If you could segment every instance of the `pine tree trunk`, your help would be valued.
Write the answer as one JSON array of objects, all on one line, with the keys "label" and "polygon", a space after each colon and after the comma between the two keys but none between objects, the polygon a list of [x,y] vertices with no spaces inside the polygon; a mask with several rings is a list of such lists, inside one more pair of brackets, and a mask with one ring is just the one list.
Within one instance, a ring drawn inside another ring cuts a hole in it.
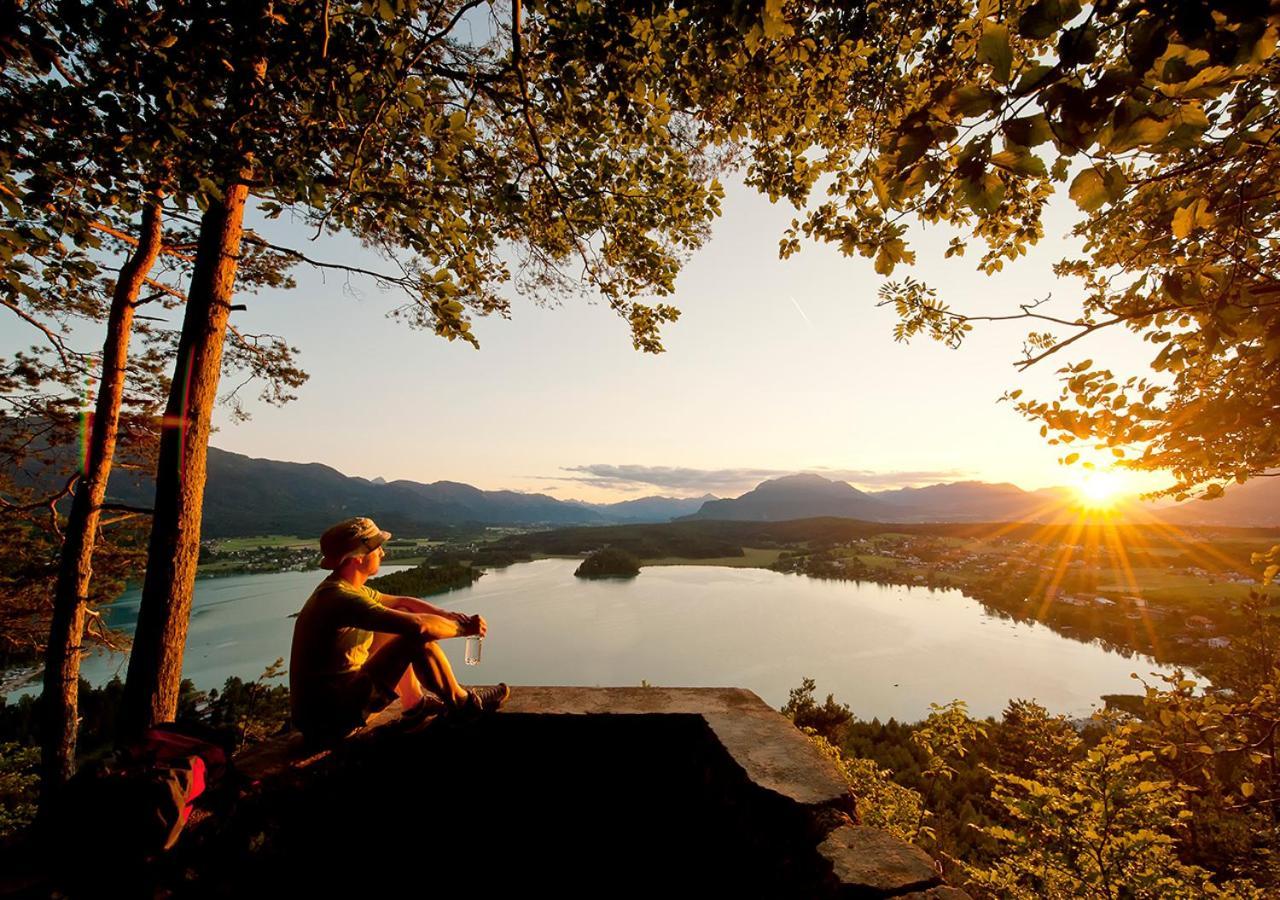
[{"label": "pine tree trunk", "polygon": [[182,667],[199,548],[208,441],[240,249],[247,185],[239,183],[227,187],[223,201],[212,204],[203,216],[173,380],[160,441],[152,529],[138,621],[130,657],[119,730],[122,737],[138,736],[153,723],[172,720],[176,715]]},{"label": "pine tree trunk", "polygon": [[78,717],[78,684],[85,615],[100,513],[113,463],[133,320],[140,291],[160,251],[162,238],[162,215],[158,199],[144,207],[138,243],[122,267],[113,292],[103,350],[101,379],[86,450],[85,469],[74,493],[62,547],[49,638],[46,649],[42,707],[42,806],[74,772]]}]

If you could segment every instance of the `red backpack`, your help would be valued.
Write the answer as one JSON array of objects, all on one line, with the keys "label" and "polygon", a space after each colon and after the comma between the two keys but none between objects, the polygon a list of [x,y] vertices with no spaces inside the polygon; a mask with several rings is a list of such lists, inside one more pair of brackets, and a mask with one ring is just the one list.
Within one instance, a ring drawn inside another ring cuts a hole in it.
[{"label": "red backpack", "polygon": [[134,858],[145,857],[172,848],[192,813],[193,801],[227,774],[230,754],[227,747],[211,729],[166,723],[151,728],[138,743],[120,750],[103,759],[84,766],[68,784],[61,806],[63,822],[77,831],[85,828],[109,844],[109,851]]}]

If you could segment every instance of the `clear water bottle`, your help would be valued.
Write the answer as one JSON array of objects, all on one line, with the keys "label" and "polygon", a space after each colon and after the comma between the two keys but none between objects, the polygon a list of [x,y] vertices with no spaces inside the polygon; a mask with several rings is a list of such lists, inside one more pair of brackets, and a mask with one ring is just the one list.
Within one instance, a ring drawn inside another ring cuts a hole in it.
[{"label": "clear water bottle", "polygon": [[471,666],[478,665],[481,660],[481,655],[483,638],[473,635],[467,637],[465,647],[465,653],[464,660],[466,665]]}]

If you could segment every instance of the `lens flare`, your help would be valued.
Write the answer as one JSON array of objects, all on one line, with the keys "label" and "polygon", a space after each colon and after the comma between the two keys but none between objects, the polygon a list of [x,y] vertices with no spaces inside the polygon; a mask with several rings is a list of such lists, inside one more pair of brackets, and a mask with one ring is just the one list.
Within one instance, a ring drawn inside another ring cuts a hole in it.
[{"label": "lens flare", "polygon": [[1086,470],[1080,477],[1074,487],[1081,505],[1093,509],[1108,509],[1114,507],[1128,492],[1126,481],[1122,476],[1114,472],[1094,470]]},{"label": "lens flare", "polygon": [[91,377],[86,380],[85,398],[80,412],[77,436],[78,448],[78,458],[81,476],[88,474],[91,457],[91,439],[94,415],[95,395],[95,380]]}]

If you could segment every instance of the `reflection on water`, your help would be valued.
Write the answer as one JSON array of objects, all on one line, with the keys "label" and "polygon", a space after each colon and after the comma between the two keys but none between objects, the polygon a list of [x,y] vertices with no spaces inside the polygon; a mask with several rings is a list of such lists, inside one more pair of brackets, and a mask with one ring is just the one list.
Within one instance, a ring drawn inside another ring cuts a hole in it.
[{"label": "reflection on water", "polygon": [[[739,686],[753,690],[777,708],[806,675],[816,678],[820,697],[830,692],[864,718],[915,720],[927,714],[929,703],[964,698],[975,715],[995,715],[1014,697],[1034,698],[1056,712],[1086,715],[1104,693],[1136,692],[1140,687],[1129,675],[1161,670],[1146,657],[1127,657],[1059,636],[1045,627],[1004,621],[986,615],[978,604],[955,591],[822,581],[763,570],[689,566],[648,568],[631,581],[585,581],[572,576],[578,561],[552,558],[489,572],[472,586],[432,599],[440,605],[484,614],[490,626],[480,667],[462,667],[462,641],[444,642],[447,652],[463,676],[484,683],[594,685]],[[278,657],[288,657],[294,614],[325,573],[312,571],[198,580],[184,671],[200,688],[220,687],[229,675],[252,679]],[[98,684],[125,670],[123,655],[87,659],[84,676]],[[136,621],[138,594],[132,591],[111,609],[111,624],[127,629]]]}]

